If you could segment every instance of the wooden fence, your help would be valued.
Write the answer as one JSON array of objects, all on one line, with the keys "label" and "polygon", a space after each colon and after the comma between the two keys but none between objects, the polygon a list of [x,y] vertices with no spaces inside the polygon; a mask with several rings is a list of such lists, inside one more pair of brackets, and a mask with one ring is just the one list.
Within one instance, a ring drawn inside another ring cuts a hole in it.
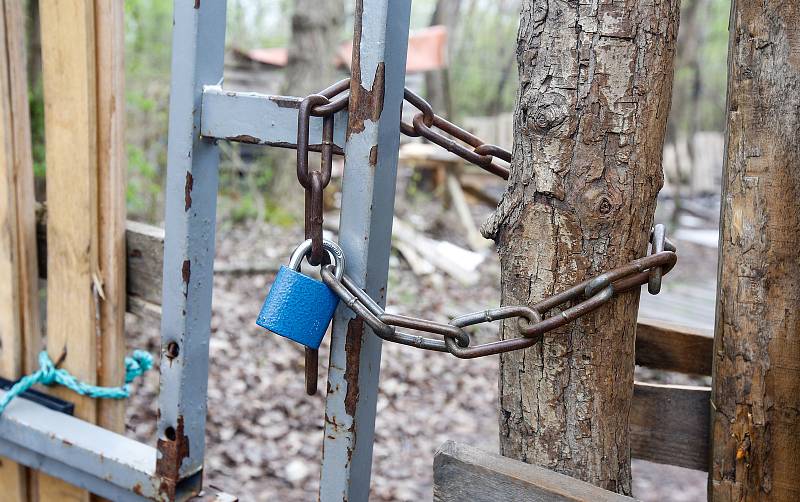
[{"label": "wooden fence", "polygon": [[[10,379],[36,369],[36,354],[43,348],[66,369],[83,381],[104,385],[123,384],[125,273],[124,265],[125,183],[124,122],[123,3],[65,0],[49,3],[41,11],[42,72],[45,106],[47,204],[51,214],[46,232],[48,249],[38,255],[49,271],[46,291],[47,305],[46,348],[40,327],[38,270],[35,221],[35,208],[26,68],[24,3],[16,0],[1,0],[0,5],[0,91],[0,244],[0,276],[12,279],[0,281],[0,341],[2,345],[1,373]],[[0,466],[0,482],[8,500],[85,500],[87,493],[44,474],[35,475],[6,460]],[[123,430],[124,403],[113,401],[98,401],[69,394],[78,417],[116,431]],[[51,393],[66,396],[63,389],[54,388]]]}]

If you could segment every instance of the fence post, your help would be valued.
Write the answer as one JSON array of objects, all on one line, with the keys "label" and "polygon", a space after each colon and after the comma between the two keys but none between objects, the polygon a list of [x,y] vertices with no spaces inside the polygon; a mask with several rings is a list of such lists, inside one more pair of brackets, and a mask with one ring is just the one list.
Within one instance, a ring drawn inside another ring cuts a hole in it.
[{"label": "fence post", "polygon": [[[339,237],[347,258],[347,274],[381,304],[385,303],[399,143],[399,127],[405,82],[405,68],[411,0],[358,0],[356,4],[348,132]],[[320,492],[321,502],[348,500],[356,502],[368,500],[381,351],[381,340],[345,306],[341,305],[334,320],[331,342]]]},{"label": "fence post", "polygon": [[800,114],[800,13],[795,2],[733,0],[730,27],[726,157],[722,187],[718,290],[713,371],[712,416],[712,463],[709,474],[709,501],[771,501],[800,499],[800,364],[800,259],[798,254],[800,227],[800,142]]},{"label": "fence post", "polygon": [[[124,320],[126,304],[125,222],[126,214],[126,156],[124,134],[125,121],[124,20],[124,3],[119,1],[99,1],[95,3],[96,51],[97,140],[99,264],[104,295],[100,304],[100,347],[98,365],[98,383],[105,386],[118,386],[124,383],[124,359],[126,351],[124,333]],[[98,425],[121,434],[124,430],[125,400],[100,400],[98,404]]]},{"label": "fence post", "polygon": [[[61,366],[83,381],[97,384],[97,347],[100,282],[98,256],[97,125],[94,2],[87,0],[59,0],[54,2],[41,0],[40,5],[45,118],[47,199],[48,213],[47,349],[54,362],[64,358]],[[89,500],[89,493],[50,476],[40,475],[39,500]],[[94,423],[97,417],[97,401],[70,393],[64,389],[54,388],[51,392],[75,403],[75,416]]]},{"label": "fence post", "polygon": [[[31,370],[35,352],[39,349],[41,338],[38,302],[38,275],[37,271],[33,173],[28,105],[25,47],[25,29],[21,2],[0,0],[0,277],[7,278],[0,282],[0,373],[7,378],[16,378]],[[28,470],[4,458],[0,467],[0,482],[7,500],[14,502],[28,501]]]}]

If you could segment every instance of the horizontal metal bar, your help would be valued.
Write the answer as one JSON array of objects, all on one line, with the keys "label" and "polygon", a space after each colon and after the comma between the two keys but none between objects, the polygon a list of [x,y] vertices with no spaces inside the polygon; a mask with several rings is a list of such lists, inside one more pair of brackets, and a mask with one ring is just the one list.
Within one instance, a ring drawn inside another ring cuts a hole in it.
[{"label": "horizontal metal bar", "polygon": [[[257,93],[228,91],[217,85],[209,85],[204,87],[202,96],[201,135],[205,137],[255,144],[292,148],[296,148],[298,109],[303,98],[265,95]],[[348,119],[346,109],[335,114],[334,151],[339,154],[343,153]],[[316,151],[320,150],[322,139],[322,118],[312,116],[310,126],[310,150]]]},{"label": "horizontal metal bar", "polygon": [[[18,398],[11,402],[0,418],[0,436],[2,455],[75,484],[84,483],[86,488],[98,494],[127,492],[149,499],[158,500],[159,482],[155,475],[156,449],[74,417],[57,412],[22,398]],[[5,395],[6,391],[0,391],[0,397]],[[76,472],[82,474],[76,477]]]},{"label": "horizontal metal bar", "polygon": [[140,502],[148,499],[66,464],[4,439],[0,438],[0,456],[8,458],[20,464],[30,467],[47,474],[67,481],[71,484],[89,491],[106,499],[124,502]]}]

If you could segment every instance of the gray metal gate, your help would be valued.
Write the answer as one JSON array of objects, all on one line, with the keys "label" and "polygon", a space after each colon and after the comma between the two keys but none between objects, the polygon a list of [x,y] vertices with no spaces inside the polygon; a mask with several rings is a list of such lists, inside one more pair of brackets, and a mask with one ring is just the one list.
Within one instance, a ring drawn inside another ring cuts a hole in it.
[{"label": "gray metal gate", "polygon": [[[170,108],[161,338],[161,382],[159,400],[159,441],[155,448],[20,398],[0,419],[0,454],[113,500],[185,500],[200,492],[203,466],[219,151],[216,143],[221,140],[293,147],[297,139],[297,114],[302,99],[225,91],[222,85],[226,16],[226,0],[175,0]],[[350,108],[337,116],[334,141],[346,154],[339,239],[348,259],[348,275],[381,304],[385,302],[411,0],[358,0],[356,10]],[[344,305],[337,312],[333,323],[320,494],[320,500],[367,500],[369,492],[374,426],[382,341]],[[312,146],[321,145],[322,119],[312,117],[310,139]]]}]

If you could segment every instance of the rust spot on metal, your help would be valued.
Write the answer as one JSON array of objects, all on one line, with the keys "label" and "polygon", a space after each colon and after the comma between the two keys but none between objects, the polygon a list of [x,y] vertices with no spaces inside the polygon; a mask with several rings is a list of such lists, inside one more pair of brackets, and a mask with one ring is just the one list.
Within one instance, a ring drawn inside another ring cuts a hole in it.
[{"label": "rust spot on metal", "polygon": [[139,258],[143,256],[142,251],[138,249],[133,249],[129,251],[129,257],[134,258]]},{"label": "rust spot on metal", "polygon": [[192,204],[192,199],[191,194],[193,187],[193,176],[190,171],[186,173],[185,192],[185,211],[187,211],[191,208]]},{"label": "rust spot on metal", "polygon": [[184,295],[188,297],[188,286],[190,281],[191,271],[191,263],[188,259],[183,261],[182,268],[182,277],[185,288],[184,291]]},{"label": "rust spot on metal", "polygon": [[140,483],[136,483],[132,488],[132,491],[136,494],[140,496],[143,496],[143,492],[142,487]]},{"label": "rust spot on metal", "polygon": [[373,145],[370,151],[369,161],[370,165],[374,167],[377,166],[378,160],[378,145]]},{"label": "rust spot on metal", "polygon": [[201,0],[195,0],[194,5],[194,9],[199,9],[200,7]]},{"label": "rust spot on metal", "polygon": [[[379,63],[375,71],[372,89],[368,90],[363,87],[360,62],[362,21],[356,21],[353,41],[352,72],[350,94],[348,138],[352,133],[357,134],[364,131],[364,122],[368,120],[377,121],[382,113],[385,87],[385,62]],[[354,14],[357,19],[363,17],[363,0],[357,0]]]},{"label": "rust spot on metal", "polygon": [[296,99],[288,99],[282,96],[270,96],[270,100],[273,102],[280,108],[299,109],[301,101]]},{"label": "rust spot on metal", "polygon": [[361,342],[363,331],[363,322],[362,318],[358,317],[349,321],[348,326],[345,343],[346,363],[344,378],[347,383],[347,389],[344,403],[346,413],[352,417],[355,415],[356,407],[359,395],[359,381],[358,383]]},{"label": "rust spot on metal", "polygon": [[174,435],[165,433],[166,438],[159,438],[157,445],[159,456],[156,466],[156,474],[161,480],[159,491],[168,500],[174,500],[177,486],[180,474],[180,467],[184,458],[188,458],[190,450],[189,439],[184,433],[184,421],[183,416],[178,416],[177,424],[174,430]]},{"label": "rust spot on metal", "polygon": [[243,134],[243,135],[232,136],[226,138],[227,140],[241,142],[251,144],[257,144],[260,142],[258,138],[250,135]]}]

